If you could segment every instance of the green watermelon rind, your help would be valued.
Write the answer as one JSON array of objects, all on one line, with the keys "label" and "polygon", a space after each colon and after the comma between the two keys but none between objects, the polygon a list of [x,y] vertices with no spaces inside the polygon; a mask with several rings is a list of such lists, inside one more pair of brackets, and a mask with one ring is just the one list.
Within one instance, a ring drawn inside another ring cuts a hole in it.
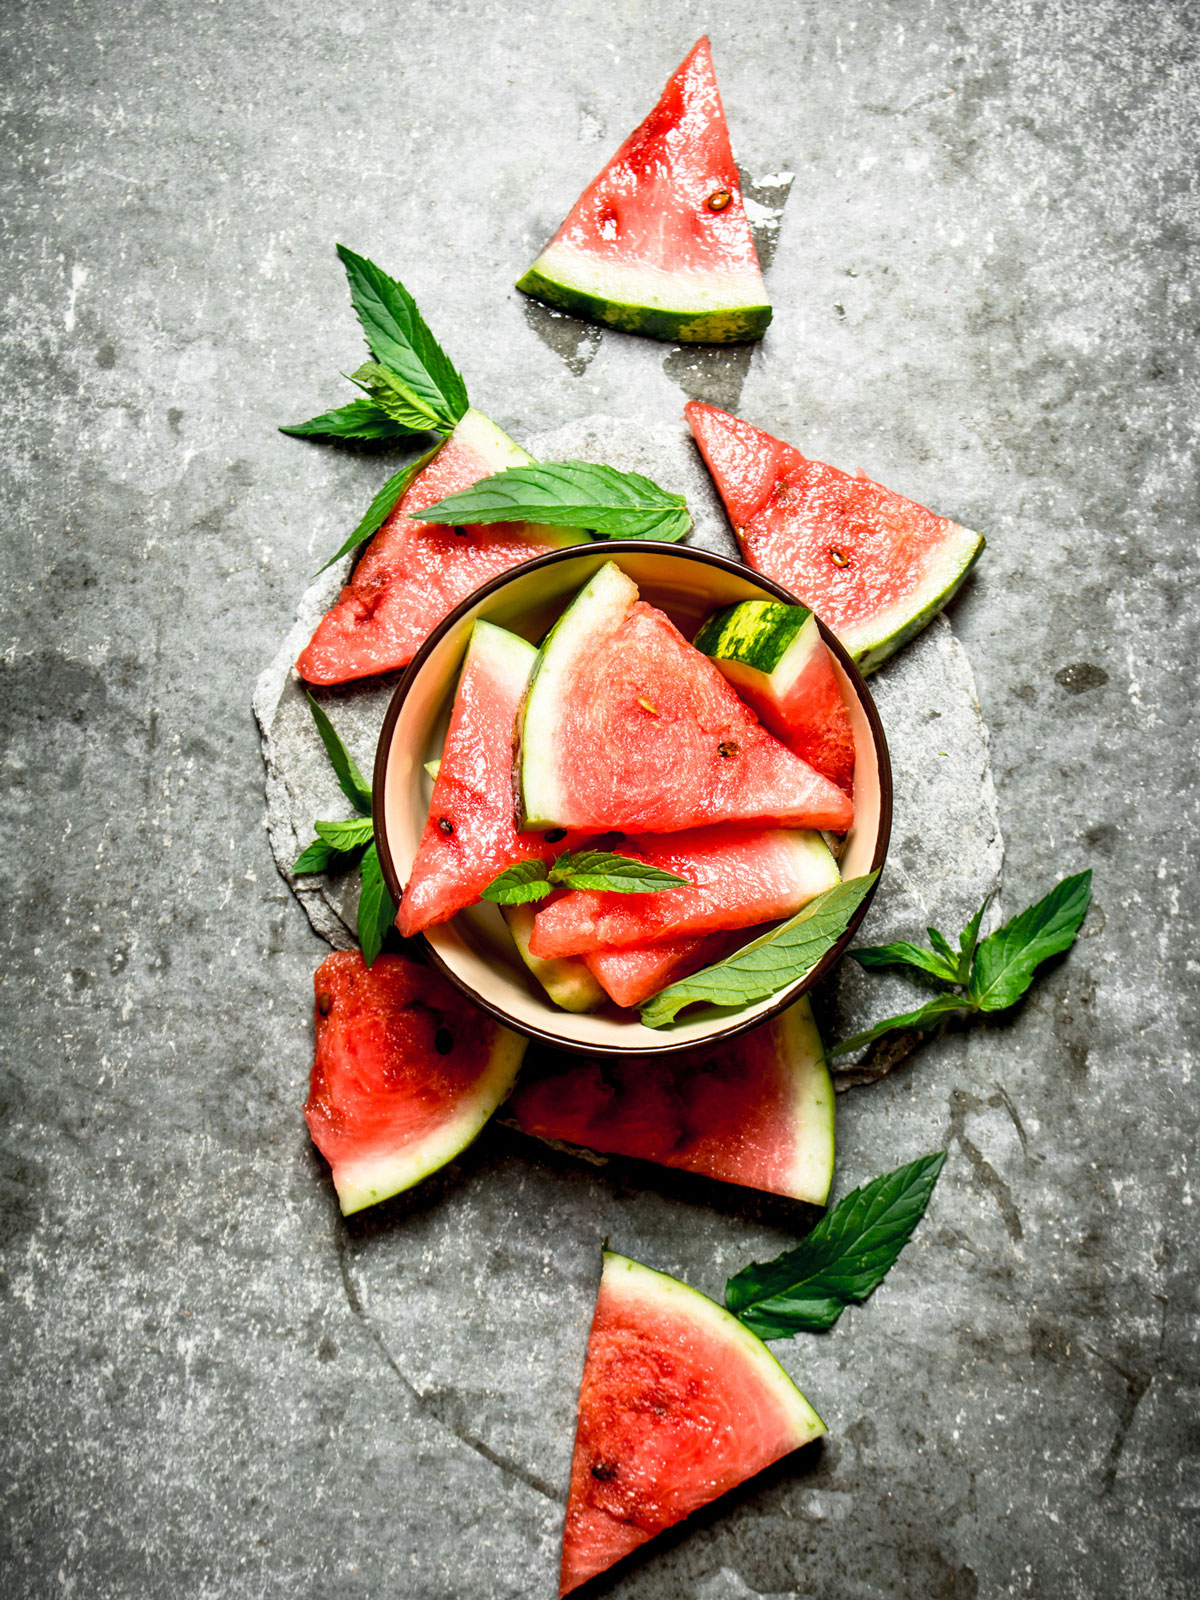
[{"label": "green watermelon rind", "polygon": [[745,682],[782,701],[812,655],[814,647],[823,644],[814,614],[807,606],[794,606],[775,601],[746,601],[711,615],[694,638],[694,645],[717,664],[735,688]]},{"label": "green watermelon rind", "polygon": [[497,1025],[486,1067],[469,1093],[461,1100],[452,1116],[419,1141],[391,1153],[375,1153],[358,1161],[340,1162],[334,1169],[334,1180],[342,1215],[349,1215],[408,1190],[453,1159],[473,1141],[513,1087],[528,1043],[524,1036]]},{"label": "green watermelon rind", "polygon": [[983,536],[958,524],[952,524],[939,551],[936,565],[919,588],[853,631],[838,634],[839,639],[864,675],[872,672],[928,626],[955,594],[984,550],[986,542]]},{"label": "green watermelon rind", "polygon": [[761,1377],[791,1422],[796,1449],[827,1432],[827,1425],[761,1339],[732,1314],[709,1297],[669,1275],[652,1269],[637,1261],[606,1249],[603,1253],[603,1286],[619,1300],[624,1292],[674,1314],[682,1315],[726,1343],[731,1361],[746,1363]]},{"label": "green watermelon rind", "polygon": [[[535,459],[519,445],[485,414],[471,408],[460,419],[447,441],[452,438],[479,456],[488,465],[491,475],[510,468],[535,464]],[[592,542],[591,535],[585,530],[525,522],[521,528],[531,544],[551,549],[565,548]]]},{"label": "green watermelon rind", "polygon": [[[713,285],[711,290],[697,294],[695,275],[676,275],[639,268],[624,273],[610,264],[593,264],[582,254],[548,247],[515,285],[528,296],[577,317],[601,323],[621,331],[673,343],[749,343],[761,340],[772,318],[772,307],[763,301],[732,292],[728,282],[719,278],[700,280]],[[621,290],[604,279],[627,279]]]},{"label": "green watermelon rind", "polygon": [[562,1009],[575,1014],[591,1013],[607,1002],[608,995],[582,959],[572,957],[543,959],[532,954],[529,949],[529,939],[537,909],[536,903],[502,907],[502,914],[522,961],[553,1002]]}]

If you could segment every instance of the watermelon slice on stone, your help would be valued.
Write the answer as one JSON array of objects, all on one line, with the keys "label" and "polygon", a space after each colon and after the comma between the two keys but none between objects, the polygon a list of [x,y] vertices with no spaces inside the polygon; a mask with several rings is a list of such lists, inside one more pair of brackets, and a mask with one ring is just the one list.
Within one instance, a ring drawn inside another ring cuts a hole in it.
[{"label": "watermelon slice on stone", "polygon": [[689,425],[724,502],[746,562],[813,608],[864,671],[873,670],[929,623],[955,593],[985,545],[979,535],[870,480],[806,458],[792,446],[711,405],[693,401],[684,408]]},{"label": "watermelon slice on stone", "polygon": [[452,609],[484,582],[548,550],[589,541],[582,531],[522,523],[453,527],[412,521],[410,516],[440,499],[473,486],[480,479],[510,467],[530,464],[532,458],[485,416],[469,409],[426,467],[418,475],[369,544],[333,607],[326,613],[296,664],[300,677],[313,684],[331,685],[397,669],[407,665],[431,631]]},{"label": "watermelon slice on stone", "polygon": [[606,1250],[581,1386],[562,1554],[560,1596],[606,1570],[648,1540],[826,1431],[824,1424],[761,1341],[728,1312],[681,1282]]},{"label": "watermelon slice on stone", "polygon": [[724,822],[846,831],[853,818],[853,805],[843,791],[776,740],[745,706],[717,668],[683,637],[664,613],[639,600],[637,587],[613,561],[598,571],[554,625],[539,655],[522,716],[519,777],[522,810],[528,828],[575,827],[598,832],[670,832]]},{"label": "watermelon slice on stone", "polygon": [[681,937],[645,946],[634,946],[596,951],[581,958],[609,997],[620,1007],[632,1008],[670,983],[721,960],[746,938],[743,931]]},{"label": "watermelon slice on stone", "polygon": [[829,651],[822,639],[815,614],[808,608],[771,601],[747,601],[710,616],[696,637],[695,646],[712,659],[742,698],[790,749],[851,794],[856,756],[850,717]]},{"label": "watermelon slice on stone", "polygon": [[506,1109],[524,1133],[543,1139],[644,1160],[823,1206],[831,1186],[834,1157],[834,1093],[808,1000],[801,1000],[777,1017],[729,1042],[718,1041],[668,1058],[653,1055],[584,1063],[558,1056],[545,1074],[520,1083]]},{"label": "watermelon slice on stone", "polygon": [[551,306],[627,331],[674,342],[736,342],[760,339],[772,317],[739,185],[707,38],[701,38],[669,81],[657,105],[578,200],[560,229],[516,287]]},{"label": "watermelon slice on stone", "polygon": [[514,817],[512,771],[515,720],[538,652],[527,642],[504,629],[479,620],[474,625],[460,677],[426,823],[396,917],[396,928],[407,938],[445,920],[479,899],[483,889],[506,867],[525,859],[550,860],[578,841],[563,829],[519,833]]},{"label": "watermelon slice on stone", "polygon": [[314,975],[316,1048],[305,1115],[313,1140],[330,1164],[341,1209],[347,1215],[409,1188],[453,1158],[472,1141],[512,1086],[527,1042],[477,1010],[435,972],[402,956],[383,954],[368,969],[359,951],[340,951],[328,956]]},{"label": "watermelon slice on stone", "polygon": [[635,836],[616,845],[616,852],[689,880],[686,886],[655,893],[637,894],[575,889],[537,913],[530,941],[531,952],[542,959],[569,956],[751,926],[795,915],[810,899],[841,882],[837,864],[820,834],[806,830],[738,829],[718,826],[672,834]]}]

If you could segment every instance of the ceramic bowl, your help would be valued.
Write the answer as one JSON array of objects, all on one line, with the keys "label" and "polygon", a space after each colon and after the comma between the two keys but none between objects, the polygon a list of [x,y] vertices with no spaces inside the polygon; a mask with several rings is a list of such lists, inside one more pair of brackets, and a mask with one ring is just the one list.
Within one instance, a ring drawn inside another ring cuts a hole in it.
[{"label": "ceramic bowl", "polygon": [[[689,639],[712,610],[755,598],[797,603],[790,593],[735,561],[698,549],[629,540],[562,549],[530,562],[484,585],[447,617],[428,638],[396,688],[383,725],[374,768],[374,816],[383,874],[396,901],[411,869],[428,812],[433,787],[423,764],[440,756],[460,669],[475,620],[485,619],[537,643],[577,591],[608,561],[616,561],[637,585],[643,599],[663,609]],[[554,1005],[522,963],[496,905],[479,903],[424,934],[433,963],[472,1001],[508,1027],[557,1047],[588,1054],[670,1053],[737,1034],[782,1010],[821,979],[844,952],[870,902],[867,897],[838,943],[809,974],[783,991],[735,1013],[692,1008],[672,1027],[650,1030],[635,1013],[611,1007],[593,1014],[569,1014]],[[887,851],[891,818],[891,771],[882,724],[864,680],[840,644],[824,629],[850,712],[856,747],[855,820],[839,862],[845,878],[882,868]]]}]

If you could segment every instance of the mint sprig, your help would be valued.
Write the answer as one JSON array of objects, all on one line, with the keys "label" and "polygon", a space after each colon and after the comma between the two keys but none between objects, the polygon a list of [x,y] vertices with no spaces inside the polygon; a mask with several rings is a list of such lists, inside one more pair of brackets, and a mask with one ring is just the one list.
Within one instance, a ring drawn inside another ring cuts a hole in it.
[{"label": "mint sprig", "polygon": [[820,894],[790,920],[742,948],[723,961],[672,984],[641,1004],[642,1023],[657,1028],[668,1026],[687,1005],[704,1002],[723,1008],[740,1008],[779,992],[810,972],[844,932],[856,910],[878,879],[877,872],[847,880]]},{"label": "mint sprig", "polygon": [[444,424],[441,414],[426,402],[418,392],[379,362],[366,362],[350,375],[350,380],[362,388],[376,407],[399,428],[408,433],[443,431]]},{"label": "mint sprig", "polygon": [[282,426],[278,431],[296,437],[316,437],[379,441],[399,439],[410,431],[396,422],[371,399],[356,399],[337,409],[320,414],[304,422],[293,425]]},{"label": "mint sprig", "polygon": [[458,525],[521,521],[585,529],[603,537],[679,541],[690,531],[692,524],[684,496],[667,491],[641,474],[622,472],[610,466],[574,461],[510,467],[422,510],[418,520]]},{"label": "mint sprig", "polygon": [[727,1280],[725,1306],[762,1339],[785,1338],[804,1331],[823,1331],[834,1325],[847,1305],[864,1302],[892,1267],[924,1213],[947,1153],[937,1151],[858,1187],[838,1203],[797,1246],[767,1263],[753,1263]]},{"label": "mint sprig", "polygon": [[1005,1010],[1027,991],[1040,964],[1073,945],[1090,904],[1091,870],[1064,879],[1043,898],[980,941],[982,919],[991,897],[986,899],[960,935],[957,953],[941,933],[929,927],[930,951],[905,941],[848,952],[865,968],[901,967],[944,990],[916,1010],[887,1018],[831,1048],[831,1056],[854,1050],[897,1028],[931,1029],[953,1012],[981,1013]]},{"label": "mint sprig", "polygon": [[506,868],[482,891],[481,898],[496,904],[511,905],[535,902],[548,896],[555,886],[563,885],[571,889],[626,893],[655,893],[689,884],[689,880],[630,857],[598,850],[561,853],[550,867],[540,860],[525,860]]},{"label": "mint sprig", "polygon": [[292,866],[292,873],[299,876],[329,871],[357,860],[362,884],[357,917],[357,932],[366,966],[372,966],[395,919],[396,907],[385,884],[374,838],[371,791],[354,760],[322,708],[309,693],[308,699],[312,715],[341,789],[360,815],[349,819],[315,821],[314,828],[317,835]]}]

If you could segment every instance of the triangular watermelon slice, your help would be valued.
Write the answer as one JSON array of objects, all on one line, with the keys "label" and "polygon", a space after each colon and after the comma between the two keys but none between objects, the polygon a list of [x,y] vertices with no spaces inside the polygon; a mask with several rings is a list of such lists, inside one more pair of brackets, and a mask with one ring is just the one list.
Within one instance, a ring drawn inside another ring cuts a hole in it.
[{"label": "triangular watermelon slice", "polygon": [[823,1206],[831,1186],[834,1158],[834,1093],[808,1000],[801,1000],[777,1017],[727,1042],[719,1041],[665,1058],[657,1054],[583,1063],[563,1055],[542,1075],[521,1081],[505,1109],[523,1132],[535,1137],[648,1161]]},{"label": "triangular watermelon slice", "polygon": [[727,509],[744,558],[750,566],[784,586],[818,614],[865,672],[874,669],[928,624],[954,594],[985,545],[979,535],[870,480],[806,458],[792,446],[713,406],[693,401],[685,407],[686,417]]},{"label": "triangular watermelon slice", "polygon": [[648,1540],[826,1431],[824,1424],[762,1342],[731,1314],[679,1281],[606,1250],[581,1387],[563,1543],[560,1596],[615,1564]]},{"label": "triangular watermelon slice", "polygon": [[336,952],[327,957],[314,976],[316,1045],[305,1115],[313,1140],[329,1163],[343,1214],[349,1214],[408,1188],[453,1158],[473,1139],[509,1091],[522,1060],[526,1041],[474,1008],[436,972],[399,955],[380,954],[369,969],[358,950]]},{"label": "triangular watermelon slice", "polygon": [[620,1007],[632,1008],[673,982],[721,960],[746,939],[745,931],[681,937],[642,947],[636,946],[597,951],[581,958],[608,996]]},{"label": "triangular watermelon slice", "polygon": [[772,317],[739,185],[707,38],[701,38],[670,80],[657,105],[578,200],[556,235],[516,286],[524,292],[557,308],[628,331],[674,342],[739,342],[760,339]]},{"label": "triangular watermelon slice", "polygon": [[531,953],[543,959],[584,955],[599,949],[643,946],[664,939],[749,927],[793,915],[811,899],[841,882],[837,864],[818,832],[767,828],[742,829],[717,827],[629,838],[614,846],[617,852],[688,880],[685,886],[646,894],[573,890],[537,912],[530,941]]},{"label": "triangular watermelon slice", "polygon": [[426,823],[396,917],[396,928],[407,938],[445,920],[479,899],[481,893],[504,868],[525,859],[550,860],[579,841],[561,829],[519,833],[514,817],[512,771],[515,719],[537,655],[533,646],[504,629],[479,620],[474,625],[460,677]]},{"label": "triangular watermelon slice", "polygon": [[459,603],[484,582],[548,550],[589,541],[583,531],[523,523],[455,527],[411,521],[410,515],[505,468],[530,464],[532,458],[484,415],[468,410],[371,540],[334,606],[325,615],[296,664],[300,676],[312,684],[331,685],[405,667],[435,626]]},{"label": "triangular watermelon slice", "polygon": [[602,567],[564,612],[543,645],[523,712],[520,766],[521,803],[528,828],[575,827],[596,831],[667,832],[725,822],[846,831],[853,819],[853,805],[845,793],[778,742],[747,709],[713,663],[686,641],[664,613],[638,599],[637,587],[613,561]]}]

